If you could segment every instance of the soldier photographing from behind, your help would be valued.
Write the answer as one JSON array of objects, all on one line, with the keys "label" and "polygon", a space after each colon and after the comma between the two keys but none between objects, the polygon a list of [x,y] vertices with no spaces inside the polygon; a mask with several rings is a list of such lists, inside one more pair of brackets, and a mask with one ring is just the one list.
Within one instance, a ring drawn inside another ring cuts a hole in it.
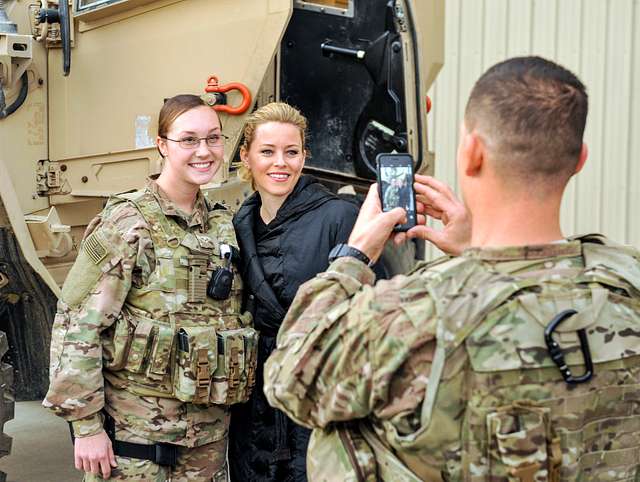
[{"label": "soldier photographing from behind", "polygon": [[308,452],[310,480],[397,481],[437,480],[508,481],[637,480],[640,475],[640,408],[636,391],[640,380],[640,252],[620,246],[597,234],[565,239],[560,229],[559,214],[562,194],[570,177],[582,169],[588,153],[582,140],[587,114],[587,97],[583,84],[567,69],[538,57],[513,58],[491,68],[476,82],[467,104],[457,156],[458,175],[465,204],[459,203],[447,186],[425,176],[416,176],[415,190],[423,212],[443,220],[444,230],[436,231],[422,224],[409,231],[407,236],[428,239],[447,252],[459,255],[419,266],[412,274],[373,284],[375,277],[364,261],[377,259],[395,224],[404,220],[402,209],[382,213],[375,186],[370,190],[348,242],[353,254],[334,260],[327,271],[302,286],[279,332],[278,347],[265,367],[265,391],[270,402],[304,425],[315,428]]}]

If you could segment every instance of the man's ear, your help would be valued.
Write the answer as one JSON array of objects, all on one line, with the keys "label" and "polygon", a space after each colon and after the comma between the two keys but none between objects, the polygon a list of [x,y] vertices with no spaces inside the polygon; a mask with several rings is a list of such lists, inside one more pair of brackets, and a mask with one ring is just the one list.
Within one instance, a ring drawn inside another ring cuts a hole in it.
[{"label": "man's ear", "polygon": [[485,159],[485,153],[486,149],[483,141],[475,130],[471,132],[464,132],[461,144],[461,152],[462,156],[464,173],[468,176],[474,176],[480,173],[483,167]]},{"label": "man's ear", "polygon": [[581,149],[578,162],[575,168],[574,173],[575,174],[579,173],[583,168],[588,157],[588,148],[586,143],[582,143]]}]

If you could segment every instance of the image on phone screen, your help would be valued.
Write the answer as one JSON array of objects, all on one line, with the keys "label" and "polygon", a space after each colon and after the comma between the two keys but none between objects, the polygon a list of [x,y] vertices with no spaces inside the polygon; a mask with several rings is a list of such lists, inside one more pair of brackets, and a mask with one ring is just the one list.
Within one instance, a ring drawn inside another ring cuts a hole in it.
[{"label": "image on phone screen", "polygon": [[414,199],[412,191],[412,168],[408,166],[380,166],[381,198],[383,211],[388,211],[398,207],[404,208],[408,212],[415,212]]}]

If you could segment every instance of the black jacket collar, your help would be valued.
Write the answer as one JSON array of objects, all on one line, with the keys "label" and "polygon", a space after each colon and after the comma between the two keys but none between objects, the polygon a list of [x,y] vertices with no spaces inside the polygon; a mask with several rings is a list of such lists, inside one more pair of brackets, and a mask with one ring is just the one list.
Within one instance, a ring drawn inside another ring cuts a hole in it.
[{"label": "black jacket collar", "polygon": [[[243,204],[235,216],[233,222],[241,252],[241,274],[246,286],[258,300],[271,310],[275,318],[281,320],[287,311],[282,307],[273,290],[266,280],[257,252],[257,241],[255,237],[255,218],[258,214],[261,201],[259,193],[255,192]],[[323,186],[313,176],[303,175],[278,211],[276,217],[268,224],[265,236],[277,236],[285,230],[288,223],[309,211],[317,208],[322,204],[337,197]]]}]

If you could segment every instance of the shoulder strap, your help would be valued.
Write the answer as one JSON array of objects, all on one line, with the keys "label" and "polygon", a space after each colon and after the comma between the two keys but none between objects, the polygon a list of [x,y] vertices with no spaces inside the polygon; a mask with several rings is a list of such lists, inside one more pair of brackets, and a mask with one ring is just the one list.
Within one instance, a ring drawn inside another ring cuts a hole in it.
[{"label": "shoulder strap", "polygon": [[126,192],[119,193],[113,196],[115,198],[136,202],[138,200],[144,197],[146,193],[144,189],[137,189],[139,190],[124,191]]},{"label": "shoulder strap", "polygon": [[589,234],[584,234],[571,236],[567,238],[570,242],[576,240],[582,243],[594,243],[603,245],[612,244],[610,240],[603,235],[598,233],[587,233]]},{"label": "shoulder strap", "polygon": [[149,226],[152,240],[155,249],[169,245],[179,245],[187,234],[177,223],[170,220],[162,211],[155,197],[147,190],[120,196],[135,205]]},{"label": "shoulder strap", "polygon": [[620,245],[599,234],[590,234],[573,237],[580,241],[585,264],[584,278],[602,277],[604,282],[611,281],[614,286],[621,287],[620,282],[629,284],[640,294],[640,251],[631,246]]},{"label": "shoulder strap", "polygon": [[[430,278],[428,286],[429,294],[435,302],[438,316],[437,337],[437,345],[421,416],[422,425],[428,427],[446,360],[491,312],[499,307],[520,291],[540,285],[541,281],[539,277],[526,272],[521,275],[511,275],[488,271],[482,263],[463,257],[436,265],[433,270],[428,270]],[[585,267],[576,274],[576,279],[583,279],[587,282],[593,281],[616,287],[633,287],[640,295],[640,254],[633,248],[615,244],[602,235],[591,234],[574,238],[581,241]]]}]

